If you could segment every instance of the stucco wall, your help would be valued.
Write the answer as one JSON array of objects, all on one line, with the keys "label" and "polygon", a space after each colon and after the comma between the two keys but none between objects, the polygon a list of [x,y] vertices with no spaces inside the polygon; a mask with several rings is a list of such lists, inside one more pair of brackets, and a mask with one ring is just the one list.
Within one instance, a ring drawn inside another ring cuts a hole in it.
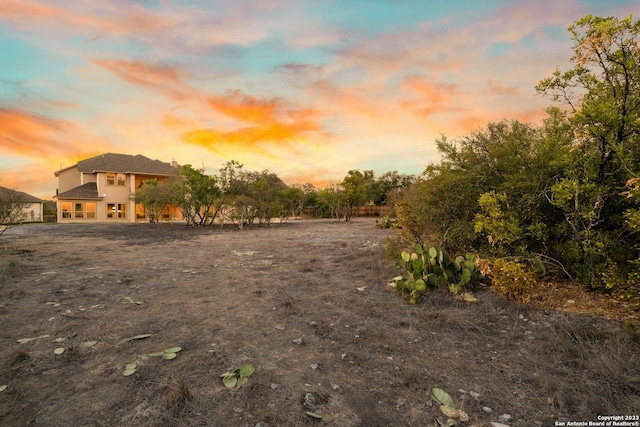
[{"label": "stucco wall", "polygon": [[58,174],[58,192],[61,193],[65,192],[81,185],[81,174],[76,167],[74,167],[63,171]]}]

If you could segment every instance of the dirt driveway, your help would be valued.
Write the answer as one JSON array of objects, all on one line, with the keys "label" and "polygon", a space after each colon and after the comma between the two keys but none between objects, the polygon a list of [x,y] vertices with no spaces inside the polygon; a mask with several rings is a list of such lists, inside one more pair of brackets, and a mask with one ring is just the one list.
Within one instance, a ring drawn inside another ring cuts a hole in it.
[{"label": "dirt driveway", "polygon": [[[640,351],[628,334],[614,321],[514,305],[486,291],[478,293],[479,303],[467,304],[445,293],[432,293],[422,304],[412,307],[389,290],[385,282],[396,274],[379,244],[388,231],[375,229],[373,220],[357,218],[352,224],[320,220],[301,220],[263,228],[231,229],[189,228],[179,225],[79,225],[43,224],[15,227],[0,237],[0,424],[4,426],[364,426],[445,426],[448,420],[432,397],[433,387],[443,388],[469,417],[452,418],[460,426],[490,426],[492,422],[512,426],[552,426],[557,421],[597,421],[599,415],[638,415],[640,406]],[[252,363],[256,370],[238,390],[230,391],[221,383],[221,373]],[[174,359],[144,356],[177,346],[182,347]],[[131,375],[123,376],[127,364],[142,362]]]}]

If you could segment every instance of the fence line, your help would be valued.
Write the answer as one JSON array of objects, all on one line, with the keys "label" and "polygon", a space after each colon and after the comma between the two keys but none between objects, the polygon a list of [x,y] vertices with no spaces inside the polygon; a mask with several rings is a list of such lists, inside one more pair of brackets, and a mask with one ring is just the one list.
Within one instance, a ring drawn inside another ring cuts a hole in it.
[{"label": "fence line", "polygon": [[[381,216],[379,217],[390,215],[393,208],[389,206],[369,205],[364,205],[356,208],[355,216]],[[307,207],[302,211],[302,216],[314,216],[314,207]]]}]

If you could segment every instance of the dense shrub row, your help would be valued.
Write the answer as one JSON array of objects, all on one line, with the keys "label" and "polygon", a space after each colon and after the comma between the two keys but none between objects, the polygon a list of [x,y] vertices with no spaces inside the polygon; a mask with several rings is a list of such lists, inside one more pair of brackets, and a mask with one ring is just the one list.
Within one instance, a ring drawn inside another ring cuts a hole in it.
[{"label": "dense shrub row", "polygon": [[[441,163],[428,166],[418,181],[406,188],[397,202],[397,215],[405,237],[408,241],[423,243],[428,241],[454,253],[475,252],[490,255],[495,258],[526,259],[529,266],[535,265],[539,274],[569,277],[594,289],[637,295],[640,285],[639,231],[640,227],[640,23],[631,16],[623,19],[594,17],[589,14],[569,27],[574,43],[573,68],[567,71],[556,70],[551,77],[541,81],[535,90],[559,104],[548,109],[548,115],[542,124],[530,124],[507,120],[489,124],[483,129],[452,141],[443,136],[436,143],[442,158]],[[502,262],[497,270],[523,278],[528,277],[511,264]],[[524,295],[514,294],[513,298],[522,299]]]}]

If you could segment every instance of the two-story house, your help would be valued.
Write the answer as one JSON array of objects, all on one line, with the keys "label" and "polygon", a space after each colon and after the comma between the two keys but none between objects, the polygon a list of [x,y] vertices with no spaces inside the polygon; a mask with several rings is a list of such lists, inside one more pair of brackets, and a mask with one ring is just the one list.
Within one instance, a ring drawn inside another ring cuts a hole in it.
[{"label": "two-story house", "polygon": [[[80,161],[76,164],[59,170],[53,173],[58,179],[58,187],[56,191],[57,217],[58,222],[100,221],[129,222],[146,221],[144,209],[135,203],[135,190],[141,187],[145,180],[154,179],[161,183],[179,177],[180,168],[176,162],[166,163],[139,155],[131,155],[106,153],[95,157]],[[182,219],[181,212],[174,206],[169,206],[166,218],[173,219]]]}]

